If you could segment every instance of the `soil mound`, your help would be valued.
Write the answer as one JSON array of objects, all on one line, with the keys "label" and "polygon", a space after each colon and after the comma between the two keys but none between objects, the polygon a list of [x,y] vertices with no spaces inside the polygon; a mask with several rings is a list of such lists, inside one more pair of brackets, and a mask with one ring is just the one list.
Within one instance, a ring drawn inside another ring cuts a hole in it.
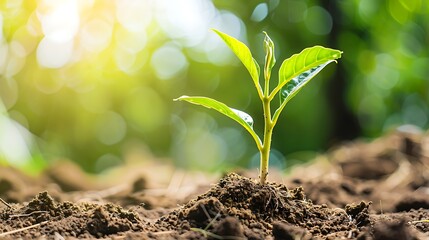
[{"label": "soil mound", "polygon": [[[84,177],[58,180],[62,174],[47,174],[44,178],[36,179],[25,177],[18,171],[12,171],[8,168],[0,168],[0,239],[198,239],[319,239],[323,240],[340,239],[368,240],[395,239],[429,239],[429,135],[399,132],[369,143],[357,142],[346,144],[330,152],[311,164],[300,169],[293,169],[289,177],[260,186],[255,180],[232,173],[225,176],[213,185],[201,185],[201,179],[186,182],[191,185],[180,187],[184,175],[176,174],[166,189],[159,189],[154,182],[158,182],[159,171],[154,171],[152,166],[146,167],[149,178],[142,175],[132,181],[120,180],[119,186],[89,191],[90,182],[82,189],[71,181],[91,179]],[[83,172],[73,173],[78,168],[68,168],[70,176],[85,176]],[[247,176],[253,173],[244,172]]]},{"label": "soil mound", "polygon": [[223,178],[206,193],[199,196],[182,207],[159,219],[153,226],[153,231],[165,232],[174,231],[185,235],[190,229],[195,232],[194,237],[203,239],[209,236],[220,239],[242,238],[249,239],[266,239],[270,236],[274,236],[278,239],[287,239],[287,236],[295,236],[296,232],[307,236],[321,237],[328,234],[339,237],[353,236],[353,232],[358,232],[360,227],[366,226],[369,222],[368,204],[363,202],[346,206],[345,210],[338,208],[333,209],[323,205],[316,205],[306,198],[304,190],[300,187],[290,190],[283,184],[271,183],[260,185],[253,180],[233,173]]}]

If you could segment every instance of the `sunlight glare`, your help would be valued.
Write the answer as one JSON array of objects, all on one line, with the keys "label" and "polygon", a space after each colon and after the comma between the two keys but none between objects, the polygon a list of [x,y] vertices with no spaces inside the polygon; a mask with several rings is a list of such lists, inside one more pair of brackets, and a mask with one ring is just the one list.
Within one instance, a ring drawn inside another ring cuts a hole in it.
[{"label": "sunlight glare", "polygon": [[28,131],[23,127],[14,121],[8,118],[6,114],[6,110],[0,100],[0,132],[3,134],[0,134],[0,158],[4,158],[6,160],[10,163],[16,166],[22,166],[31,159],[31,155],[29,147],[31,143],[30,135]]},{"label": "sunlight glare", "polygon": [[136,32],[140,32],[146,28],[150,23],[152,18],[151,14],[152,10],[152,1],[146,0],[116,0],[116,16],[119,23],[125,28],[130,31]]},{"label": "sunlight glare", "polygon": [[44,35],[49,38],[56,42],[66,42],[74,38],[79,29],[79,25],[80,19],[78,11],[77,4],[76,0],[63,0],[59,1],[42,1],[38,6],[36,13],[41,24]]},{"label": "sunlight glare", "polygon": [[49,68],[60,68],[67,64],[72,57],[74,38],[78,31],[80,19],[76,0],[72,0],[52,1],[46,0],[41,2],[36,10],[37,16],[42,26],[44,37],[39,44],[37,51],[37,58],[40,65]]},{"label": "sunlight glare", "polygon": [[37,49],[37,58],[40,65],[44,67],[51,68],[59,68],[64,66],[68,63],[72,56],[73,52],[73,39],[69,39],[68,41],[62,42],[53,41],[51,38],[46,38],[46,37],[41,40]]},{"label": "sunlight glare", "polygon": [[207,34],[212,20],[216,14],[216,9],[211,1],[207,0],[198,0],[172,1],[161,0],[156,1],[157,13],[157,20],[160,26],[168,36],[174,39],[180,40],[181,44],[187,47],[194,46],[202,42]]},{"label": "sunlight glare", "polygon": [[79,35],[80,43],[84,49],[90,52],[99,52],[103,50],[110,44],[112,32],[113,32],[113,28],[112,24],[108,22],[101,19],[94,19],[84,24]]}]

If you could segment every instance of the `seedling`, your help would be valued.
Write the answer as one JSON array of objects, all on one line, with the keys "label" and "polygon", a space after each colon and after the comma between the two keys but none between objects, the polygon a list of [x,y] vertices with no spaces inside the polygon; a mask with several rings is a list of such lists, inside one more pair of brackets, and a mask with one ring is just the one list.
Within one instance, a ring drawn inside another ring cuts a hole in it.
[{"label": "seedling", "polygon": [[[197,96],[181,96],[173,101],[186,101],[198,105],[213,109],[223,114],[236,121],[248,131],[253,138],[260,153],[260,163],[259,176],[260,184],[265,184],[268,174],[269,156],[273,129],[277,122],[282,111],[287,103],[318,73],[326,66],[330,63],[335,61],[341,57],[342,51],[318,46],[307,48],[300,52],[283,61],[279,70],[279,79],[277,84],[270,92],[270,83],[271,71],[276,62],[274,51],[274,44],[266,32],[263,45],[265,53],[264,80],[264,88],[261,87],[259,79],[260,73],[260,67],[245,44],[234,38],[217,30],[214,30],[222,39],[240,60],[249,72],[257,91],[259,98],[262,103],[264,118],[264,133],[262,141],[253,129],[253,120],[250,115],[242,111],[229,107],[223,103],[207,97]],[[271,102],[278,93],[280,102],[277,108],[272,115],[271,108]]]}]

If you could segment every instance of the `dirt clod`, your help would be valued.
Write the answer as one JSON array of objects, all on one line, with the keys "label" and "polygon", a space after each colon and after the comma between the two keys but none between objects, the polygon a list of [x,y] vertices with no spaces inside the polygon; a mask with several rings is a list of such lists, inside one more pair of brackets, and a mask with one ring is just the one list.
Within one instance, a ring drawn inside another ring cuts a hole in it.
[{"label": "dirt clod", "polygon": [[369,222],[369,208],[372,202],[366,203],[362,201],[358,204],[352,204],[346,205],[345,210],[347,214],[351,216],[351,217],[355,222],[358,227],[367,225]]},{"label": "dirt clod", "polygon": [[224,238],[237,238],[244,239],[245,236],[243,227],[239,220],[237,218],[231,217],[227,217],[218,222],[214,228],[213,233]]},{"label": "dirt clod", "polygon": [[201,228],[205,228],[217,215],[222,213],[224,208],[222,204],[215,198],[207,198],[209,199],[204,199],[197,201],[194,205],[189,208],[184,210],[184,215],[186,218],[193,226]]},{"label": "dirt clod", "polygon": [[275,222],[273,225],[273,235],[275,240],[296,240],[294,239],[308,240],[312,239],[312,234],[308,232],[305,228],[299,227],[288,223],[282,222]]}]

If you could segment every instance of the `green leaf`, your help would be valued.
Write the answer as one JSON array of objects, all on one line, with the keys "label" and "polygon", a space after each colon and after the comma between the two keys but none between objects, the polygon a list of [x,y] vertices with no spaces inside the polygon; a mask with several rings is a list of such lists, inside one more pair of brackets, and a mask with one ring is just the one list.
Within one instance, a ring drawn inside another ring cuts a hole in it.
[{"label": "green leaf", "polygon": [[259,95],[261,96],[262,92],[261,87],[259,81],[260,68],[256,61],[252,56],[251,52],[247,46],[245,44],[238,40],[226,34],[215,29],[213,29],[214,32],[218,34],[221,38],[234,53],[240,60],[247,69],[251,76]]},{"label": "green leaf", "polygon": [[[270,75],[271,70],[275,64],[276,62],[274,48],[274,44],[273,42],[265,31],[263,33],[265,34],[264,43],[264,50],[266,55],[265,58],[265,74],[268,75],[266,74]],[[268,79],[266,76],[266,81],[269,80],[269,76]]]},{"label": "green leaf", "polygon": [[229,107],[223,103],[213,99],[207,97],[193,96],[195,97],[185,96],[181,96],[173,101],[186,101],[193,104],[204,106],[204,107],[213,109],[236,121],[248,131],[252,135],[259,148],[261,144],[260,139],[253,129],[253,121],[252,117],[248,114],[242,111]]},{"label": "green leaf", "polygon": [[342,53],[341,51],[320,46],[315,46],[313,47],[304,49],[302,52],[293,55],[289,58],[283,61],[279,71],[279,79],[278,86],[273,90],[272,95],[274,95],[278,93],[284,85],[285,85],[290,81],[301,74],[311,69],[323,64],[340,58]]},{"label": "green leaf", "polygon": [[304,49],[301,53],[295,54],[288,59],[285,60],[279,70],[279,82],[277,87],[273,91],[271,96],[280,91],[280,106],[273,115],[273,121],[277,121],[278,117],[285,106],[307,83],[325,67],[330,63],[341,57],[342,52],[338,50],[318,46]]},{"label": "green leaf", "polygon": [[287,102],[295,96],[302,88],[304,86],[316,75],[326,66],[330,63],[334,61],[335,60],[330,60],[318,66],[312,68],[306,71],[295,77],[286,83],[282,88],[280,92],[280,104],[281,104],[285,101]]}]

